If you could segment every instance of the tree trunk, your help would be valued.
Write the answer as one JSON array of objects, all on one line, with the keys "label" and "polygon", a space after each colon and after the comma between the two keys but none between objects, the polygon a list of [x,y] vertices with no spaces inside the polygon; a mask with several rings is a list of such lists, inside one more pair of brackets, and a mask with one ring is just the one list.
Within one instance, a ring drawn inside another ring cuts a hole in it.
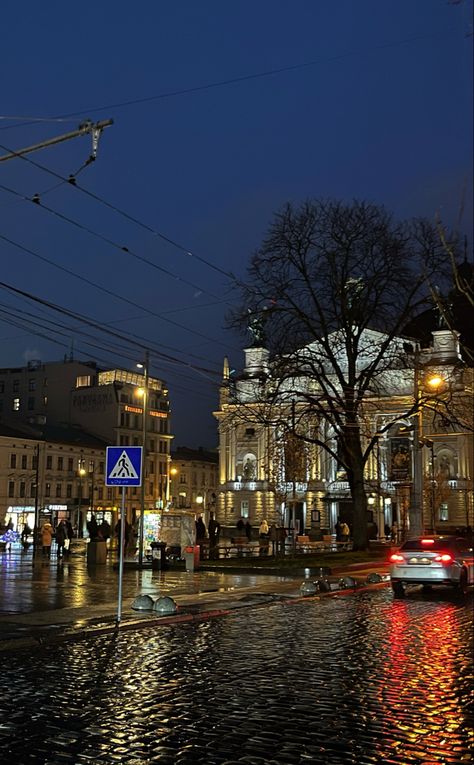
[{"label": "tree trunk", "polygon": [[368,538],[367,511],[367,501],[365,489],[364,474],[364,463],[361,445],[360,432],[355,417],[352,423],[345,430],[344,439],[346,458],[349,469],[348,473],[348,477],[353,503],[353,528],[352,532],[353,540],[353,548],[356,550],[367,550],[369,545]]},{"label": "tree trunk", "polygon": [[367,512],[367,500],[365,491],[364,480],[363,465],[361,460],[361,464],[356,466],[353,473],[351,489],[353,500],[354,513],[353,536],[353,550],[367,550],[369,546],[368,535]]}]

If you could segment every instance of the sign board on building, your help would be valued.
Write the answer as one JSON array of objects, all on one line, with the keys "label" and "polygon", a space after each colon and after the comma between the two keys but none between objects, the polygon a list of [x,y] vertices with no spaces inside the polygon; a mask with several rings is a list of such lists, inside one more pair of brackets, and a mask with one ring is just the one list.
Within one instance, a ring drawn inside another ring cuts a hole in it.
[{"label": "sign board on building", "polygon": [[105,484],[108,486],[141,486],[142,460],[142,447],[136,447],[125,446],[121,447],[107,447],[106,452],[106,477]]}]

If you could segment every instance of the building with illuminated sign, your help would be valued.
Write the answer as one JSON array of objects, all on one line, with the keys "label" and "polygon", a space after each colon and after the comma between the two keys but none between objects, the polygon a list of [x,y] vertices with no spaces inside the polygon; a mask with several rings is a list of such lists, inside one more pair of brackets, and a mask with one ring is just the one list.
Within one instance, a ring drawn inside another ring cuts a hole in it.
[{"label": "building with illuminated sign", "polygon": [[[27,425],[37,428],[57,426],[79,429],[104,444],[104,454],[94,462],[104,464],[106,445],[142,446],[145,435],[146,447],[143,473],[144,483],[143,497],[145,513],[156,514],[169,503],[169,472],[171,436],[168,391],[163,380],[140,373],[119,369],[100,370],[94,362],[81,363],[67,358],[62,362],[31,362],[24,368],[0,369],[0,403],[1,419],[11,427]],[[114,487],[100,488],[97,483],[94,506],[99,518],[105,513],[115,524],[119,503],[119,490]],[[133,525],[141,511],[142,492],[139,487],[128,488],[126,499],[127,517]],[[145,407],[142,393],[145,385],[147,390]]]},{"label": "building with illuminated sign", "polygon": [[0,423],[0,526],[4,526],[11,520],[15,531],[21,532],[26,523],[33,529],[36,521],[40,524],[47,519],[55,525],[62,518],[68,518],[74,526],[84,530],[88,516],[101,505],[110,507],[98,515],[99,522],[104,518],[112,522],[112,497],[104,480],[105,442],[77,428],[46,426],[28,426],[20,423],[15,427]]}]

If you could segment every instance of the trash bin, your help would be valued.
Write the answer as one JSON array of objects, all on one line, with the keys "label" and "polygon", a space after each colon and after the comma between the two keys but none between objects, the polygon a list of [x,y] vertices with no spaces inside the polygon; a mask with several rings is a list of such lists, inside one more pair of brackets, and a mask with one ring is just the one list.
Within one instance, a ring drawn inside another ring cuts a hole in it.
[{"label": "trash bin", "polygon": [[90,540],[87,545],[87,564],[105,564],[107,556],[107,548],[105,540],[98,539]]},{"label": "trash bin", "polygon": [[154,541],[156,542],[151,542],[151,553],[152,557],[151,561],[153,570],[163,570],[168,568],[166,557],[166,543],[164,542]]},{"label": "trash bin", "polygon": [[199,568],[200,554],[200,548],[199,544],[194,546],[188,546],[184,548],[185,568],[187,572],[194,572],[195,569]]}]

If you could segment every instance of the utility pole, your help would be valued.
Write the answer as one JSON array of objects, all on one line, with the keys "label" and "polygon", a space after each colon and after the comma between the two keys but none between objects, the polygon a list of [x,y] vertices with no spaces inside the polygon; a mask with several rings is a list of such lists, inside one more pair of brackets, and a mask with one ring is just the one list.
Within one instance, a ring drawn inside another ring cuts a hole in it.
[{"label": "utility pole", "polygon": [[35,447],[35,516],[33,536],[33,560],[35,559],[38,553],[39,531],[39,443],[37,443]]},{"label": "utility pole", "polygon": [[88,120],[80,124],[77,130],[66,133],[24,148],[0,156],[0,162],[16,158],[71,139],[89,134],[92,136],[92,150],[89,160],[93,162],[96,158],[99,139],[103,129],[113,124],[112,118],[94,123]]},{"label": "utility pole", "polygon": [[142,365],[144,373],[143,412],[142,429],[142,446],[143,450],[142,459],[143,470],[142,471],[140,512],[139,535],[138,566],[142,569],[144,554],[144,532],[145,510],[145,490],[146,468],[147,448],[146,450],[147,428],[148,400],[149,362],[149,351],[145,351],[145,357],[144,364]]}]

